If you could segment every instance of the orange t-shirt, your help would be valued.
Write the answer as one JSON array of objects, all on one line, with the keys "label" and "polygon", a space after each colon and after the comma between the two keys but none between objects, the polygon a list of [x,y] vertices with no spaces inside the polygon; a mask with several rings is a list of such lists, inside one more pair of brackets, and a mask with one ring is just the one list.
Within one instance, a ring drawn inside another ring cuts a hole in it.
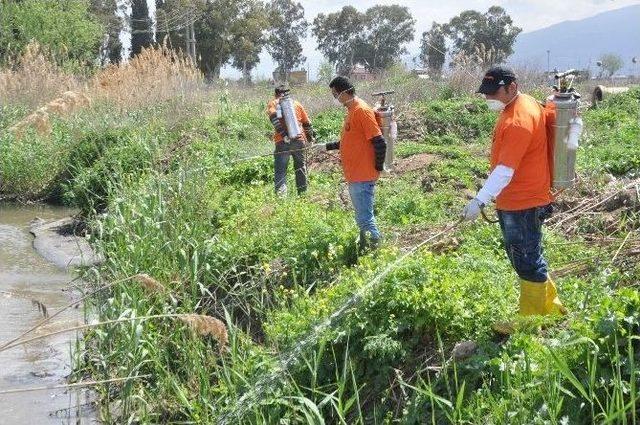
[{"label": "orange t-shirt", "polygon": [[[302,136],[302,140],[306,141],[306,135],[301,125],[310,123],[307,113],[303,107],[299,102],[294,100],[294,105],[297,119],[301,129]],[[267,114],[270,118],[274,115],[276,115],[276,110],[279,100],[275,98],[268,102],[267,109]],[[273,141],[277,143],[283,141],[283,138],[281,134],[277,132],[274,132]],[[280,118],[280,122],[283,128],[286,130],[286,126],[284,118]]]},{"label": "orange t-shirt", "polygon": [[380,173],[375,168],[375,156],[374,149],[371,139],[382,134],[379,126],[377,122],[374,110],[365,102],[359,98],[355,98],[348,107],[347,115],[345,118],[340,138],[340,155],[345,178],[350,183],[357,182],[372,181],[378,179]]},{"label": "orange t-shirt", "polygon": [[521,93],[516,99],[503,110],[499,117],[494,130],[490,161],[492,170],[498,165],[503,165],[514,170],[513,178],[497,197],[496,202],[496,208],[500,210],[515,211],[527,209],[548,204],[553,200],[550,191],[551,181],[548,156],[548,147],[544,111],[541,105],[532,97]]}]

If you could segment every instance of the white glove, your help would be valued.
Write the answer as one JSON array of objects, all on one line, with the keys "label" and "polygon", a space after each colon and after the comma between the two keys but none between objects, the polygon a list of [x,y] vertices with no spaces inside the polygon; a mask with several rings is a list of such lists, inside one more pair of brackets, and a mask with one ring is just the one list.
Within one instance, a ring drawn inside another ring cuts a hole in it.
[{"label": "white glove", "polygon": [[472,221],[476,219],[480,215],[481,211],[484,206],[477,198],[473,198],[467,205],[463,210],[461,214],[462,219],[466,221]]}]

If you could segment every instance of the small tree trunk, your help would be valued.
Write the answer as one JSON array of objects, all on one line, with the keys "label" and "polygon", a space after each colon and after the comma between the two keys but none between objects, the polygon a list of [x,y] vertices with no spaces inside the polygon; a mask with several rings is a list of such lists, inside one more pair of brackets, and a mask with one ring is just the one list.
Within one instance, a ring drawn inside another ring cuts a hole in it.
[{"label": "small tree trunk", "polygon": [[248,68],[246,60],[243,63],[243,70],[242,68],[243,79],[244,83],[248,85],[251,83],[251,69]]}]

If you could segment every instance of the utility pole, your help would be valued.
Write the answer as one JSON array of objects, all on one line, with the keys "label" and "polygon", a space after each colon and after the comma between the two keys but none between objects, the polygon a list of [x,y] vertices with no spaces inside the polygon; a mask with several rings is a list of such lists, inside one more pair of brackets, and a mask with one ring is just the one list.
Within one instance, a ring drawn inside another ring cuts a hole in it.
[{"label": "utility pole", "polygon": [[545,51],[547,52],[547,74],[549,74],[550,70],[550,50]]},{"label": "utility pole", "polygon": [[185,34],[185,53],[189,56],[191,55],[190,44],[190,27],[187,25],[186,24],[184,28]]},{"label": "utility pole", "polygon": [[191,44],[191,51],[190,55],[192,59],[194,64],[196,63],[196,42],[194,24],[194,19],[192,19],[189,25],[191,36],[190,40]]},{"label": "utility pole", "polygon": [[194,25],[195,19],[195,15],[191,9],[187,18],[185,26],[185,40],[186,54],[190,57],[194,64],[196,63],[196,42]]}]

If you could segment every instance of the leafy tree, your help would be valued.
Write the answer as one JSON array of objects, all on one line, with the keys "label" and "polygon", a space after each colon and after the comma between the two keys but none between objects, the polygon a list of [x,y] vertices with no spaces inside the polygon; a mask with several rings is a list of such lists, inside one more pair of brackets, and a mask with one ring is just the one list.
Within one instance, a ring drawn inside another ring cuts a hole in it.
[{"label": "leafy tree", "polygon": [[622,68],[624,63],[622,57],[616,54],[609,53],[601,56],[598,62],[599,62],[602,69],[607,75],[605,76],[610,77]]},{"label": "leafy tree", "polygon": [[89,12],[89,0],[25,0],[18,2],[14,0],[0,0],[0,58],[5,59],[10,55],[21,53],[28,43],[34,40],[46,47],[61,61],[68,60],[90,63],[94,61],[98,54],[103,32],[103,28],[98,19]]},{"label": "leafy tree", "polygon": [[356,50],[356,58],[364,64],[366,68],[372,71],[376,71],[388,68],[403,54],[408,53],[404,45],[414,39],[414,28],[415,20],[410,13],[408,7],[396,5],[383,6],[378,5],[368,9],[365,13],[365,29],[364,36],[358,44]]},{"label": "leafy tree", "polygon": [[251,72],[259,62],[259,55],[267,41],[266,34],[269,24],[268,14],[263,3],[257,0],[245,0],[240,5],[240,14],[231,31],[233,36],[233,60],[232,65],[236,68],[242,71],[244,81],[248,83],[251,79]]},{"label": "leafy tree", "polygon": [[421,42],[420,59],[423,65],[427,67],[431,76],[436,77],[441,75],[442,69],[445,62],[447,49],[446,42],[446,34],[443,25],[433,22],[431,29],[423,33]]},{"label": "leafy tree", "polygon": [[461,55],[473,58],[483,66],[501,63],[513,53],[513,45],[517,36],[522,30],[514,24],[511,18],[502,7],[492,6],[483,14],[474,10],[467,10],[452,19],[443,27],[453,44],[453,52],[456,56]]},{"label": "leafy tree", "polygon": [[196,42],[196,50],[199,67],[208,78],[213,79],[219,78],[221,69],[232,57],[234,49],[233,43],[234,39],[232,30],[236,25],[241,12],[242,2],[235,0],[166,0],[160,6],[158,13],[159,30],[169,34],[169,40],[173,48],[186,48],[184,27],[193,20]]},{"label": "leafy tree", "polygon": [[378,5],[370,8],[365,13],[361,13],[351,6],[345,6],[341,11],[325,15],[320,13],[314,20],[313,34],[318,41],[318,49],[324,54],[328,61],[335,65],[339,74],[348,74],[357,63],[367,66],[368,70],[377,71],[388,68],[403,54],[407,52],[404,45],[413,39],[415,22],[407,7],[397,5],[383,6]]},{"label": "leafy tree", "polygon": [[118,5],[116,0],[90,0],[90,5],[89,10],[97,19],[102,25],[104,29],[104,39],[101,47],[100,59],[101,65],[105,65],[107,62],[116,63],[120,62],[122,53],[122,44],[119,38],[119,34],[124,29],[123,21],[116,13]]},{"label": "leafy tree", "polygon": [[132,57],[140,53],[143,48],[147,48],[153,44],[153,23],[148,10],[147,0],[131,0],[131,14],[130,18],[131,22],[131,55]]},{"label": "leafy tree", "polygon": [[302,50],[301,39],[305,37],[307,32],[308,24],[304,17],[304,8],[300,3],[296,3],[291,0],[273,0],[269,6],[272,25],[269,36],[267,45],[267,49],[278,66],[279,72],[287,79],[290,71],[297,66],[305,62],[306,58],[302,54]]},{"label": "leafy tree", "polygon": [[348,75],[355,64],[354,60],[357,46],[362,43],[362,35],[364,31],[364,25],[365,15],[359,12],[352,6],[345,6],[340,11],[325,15],[321,13],[314,19],[312,32],[318,43],[318,48],[332,65],[333,64],[339,75]]},{"label": "leafy tree", "polygon": [[323,61],[320,65],[318,69],[318,81],[324,84],[328,84],[332,80],[335,75],[335,69],[332,63],[328,61]]}]

